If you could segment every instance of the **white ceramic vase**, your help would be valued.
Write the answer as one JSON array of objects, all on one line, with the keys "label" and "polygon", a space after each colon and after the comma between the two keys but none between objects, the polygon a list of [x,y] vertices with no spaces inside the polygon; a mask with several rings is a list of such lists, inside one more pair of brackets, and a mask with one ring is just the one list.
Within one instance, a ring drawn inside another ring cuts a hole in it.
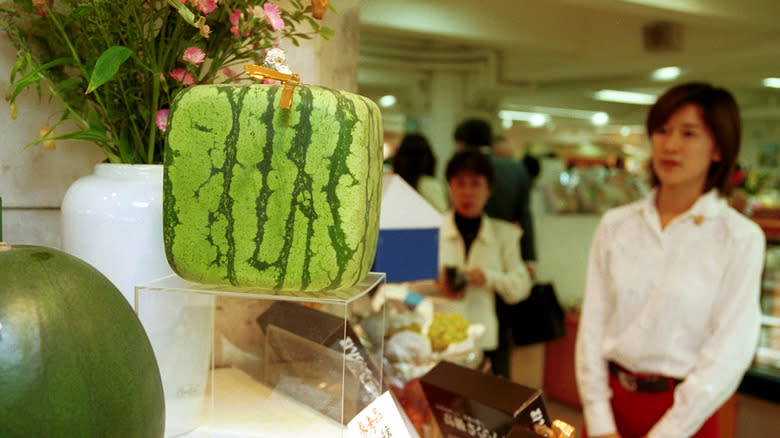
[{"label": "white ceramic vase", "polygon": [[[162,225],[163,165],[103,164],[95,165],[93,174],[78,179],[67,191],[61,207],[62,241],[63,250],[91,264],[113,282],[135,310],[135,287],[166,276],[173,274],[165,256]],[[160,369],[166,404],[166,437],[178,436],[196,428],[199,424],[206,396],[206,388],[211,345],[208,341],[213,324],[210,314],[213,302],[207,295],[176,293],[158,294],[152,307],[147,306],[139,317],[150,339]]]},{"label": "white ceramic vase", "polygon": [[165,256],[162,228],[162,191],[163,165],[145,165],[100,163],[95,166],[93,174],[80,178],[70,186],[65,195],[61,208],[62,246],[63,250],[91,264],[113,282],[133,307],[135,286],[173,273]]}]

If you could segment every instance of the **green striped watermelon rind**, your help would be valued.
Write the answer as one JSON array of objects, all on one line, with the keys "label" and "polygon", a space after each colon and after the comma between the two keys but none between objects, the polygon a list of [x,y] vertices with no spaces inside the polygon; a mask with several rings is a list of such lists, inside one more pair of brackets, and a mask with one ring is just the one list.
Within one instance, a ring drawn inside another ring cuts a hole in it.
[{"label": "green striped watermelon rind", "polygon": [[374,102],[362,96],[342,91],[305,85],[296,87],[291,108],[287,111],[278,107],[281,85],[208,85],[192,87],[179,93],[171,107],[165,158],[163,217],[166,254],[171,267],[183,278],[200,283],[258,287],[281,290],[336,290],[355,285],[367,274],[375,255],[378,235],[382,172],[382,128],[380,111]]}]

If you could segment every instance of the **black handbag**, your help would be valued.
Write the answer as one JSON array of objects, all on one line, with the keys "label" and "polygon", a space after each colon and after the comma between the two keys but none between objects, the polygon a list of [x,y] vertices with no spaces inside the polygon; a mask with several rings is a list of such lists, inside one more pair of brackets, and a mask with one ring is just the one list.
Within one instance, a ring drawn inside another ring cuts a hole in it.
[{"label": "black handbag", "polygon": [[558,300],[552,283],[538,283],[533,286],[528,298],[514,305],[507,305],[499,296],[496,302],[497,315],[501,326],[510,327],[515,345],[527,345],[542,342],[546,342],[562,338],[566,332],[564,321],[564,312]]}]

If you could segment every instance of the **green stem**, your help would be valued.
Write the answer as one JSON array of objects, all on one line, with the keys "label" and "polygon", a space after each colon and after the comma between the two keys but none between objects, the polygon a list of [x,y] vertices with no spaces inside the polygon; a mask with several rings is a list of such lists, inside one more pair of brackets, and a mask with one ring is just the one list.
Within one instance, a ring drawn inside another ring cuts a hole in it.
[{"label": "green stem", "polygon": [[[67,34],[61,22],[57,18],[53,11],[46,5],[49,17],[54,24],[68,48],[83,77],[89,82],[90,75],[87,71],[70,39]],[[104,117],[108,118],[108,112],[106,106],[98,93],[93,93],[93,96],[99,108],[103,111]],[[85,126],[89,127],[89,125],[73,108],[68,105],[66,105],[68,112],[81,121]],[[110,155],[104,146],[103,148],[111,159]]]},{"label": "green stem", "polygon": [[[159,98],[160,78],[158,74],[154,74],[153,77],[152,89],[153,87],[152,98],[152,104],[151,108],[152,110],[151,117],[156,118],[157,107],[159,103]],[[149,130],[149,141],[147,153],[147,163],[153,163],[157,131],[157,127],[153,124]]]}]

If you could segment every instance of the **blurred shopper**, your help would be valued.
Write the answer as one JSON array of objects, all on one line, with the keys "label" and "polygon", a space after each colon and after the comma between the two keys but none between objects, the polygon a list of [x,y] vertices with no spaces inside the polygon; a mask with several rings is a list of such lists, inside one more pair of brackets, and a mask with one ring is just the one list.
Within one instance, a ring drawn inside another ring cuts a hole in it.
[{"label": "blurred shopper", "polygon": [[522,162],[525,167],[529,177],[530,184],[532,187],[540,175],[541,169],[541,164],[539,160],[534,156],[530,154],[526,153],[522,158]]},{"label": "blurred shopper", "polygon": [[741,127],[737,105],[729,91],[702,83],[686,83],[670,89],[651,107],[645,124],[651,143],[650,173],[653,191],[647,198],[606,212],[596,231],[590,252],[583,304],[576,347],[577,384],[584,409],[587,437],[655,438],[720,437],[717,410],[734,393],[754,355],[760,328],[760,284],[766,239],[758,226],[727,205],[726,198],[731,190],[731,176],[740,148]]},{"label": "blurred shopper", "polygon": [[485,212],[490,216],[519,224],[523,230],[521,249],[523,260],[528,261],[536,260],[533,226],[530,210],[530,180],[526,169],[520,162],[496,155],[492,148],[492,129],[489,123],[482,119],[473,118],[462,121],[456,128],[454,136],[459,150],[466,148],[478,148],[489,155],[495,170],[495,181],[491,195],[485,208]]},{"label": "blurred shopper", "polygon": [[402,140],[393,160],[393,170],[410,185],[437,210],[442,213],[449,209],[449,199],[446,185],[434,176],[436,160],[427,138],[419,134],[406,134]]},{"label": "blurred shopper", "polygon": [[[465,317],[473,323],[484,324],[486,332],[479,340],[479,345],[490,359],[496,375],[500,369],[508,369],[508,363],[503,364],[498,361],[509,359],[495,356],[500,341],[495,306],[496,293],[509,304],[516,303],[528,296],[531,286],[530,275],[520,256],[519,245],[522,231],[517,225],[484,215],[484,207],[490,195],[494,179],[494,169],[488,156],[474,148],[456,152],[448,164],[446,174],[454,210],[446,214],[440,230],[439,249],[440,285],[447,296],[464,299]],[[455,271],[462,274],[466,284],[457,284]]]},{"label": "blurred shopper", "polygon": [[[483,119],[471,118],[463,121],[455,128],[454,136],[458,149],[476,149],[488,154],[495,170],[495,181],[492,187],[492,193],[485,207],[486,215],[517,224],[522,228],[522,237],[520,242],[521,256],[528,266],[533,277],[533,263],[536,259],[533,224],[530,209],[530,181],[526,170],[522,163],[497,155],[492,147],[493,136],[490,124]],[[499,374],[510,378],[510,358],[513,348],[509,304],[498,298],[496,302],[496,310],[499,321],[499,343],[495,354]]]}]

